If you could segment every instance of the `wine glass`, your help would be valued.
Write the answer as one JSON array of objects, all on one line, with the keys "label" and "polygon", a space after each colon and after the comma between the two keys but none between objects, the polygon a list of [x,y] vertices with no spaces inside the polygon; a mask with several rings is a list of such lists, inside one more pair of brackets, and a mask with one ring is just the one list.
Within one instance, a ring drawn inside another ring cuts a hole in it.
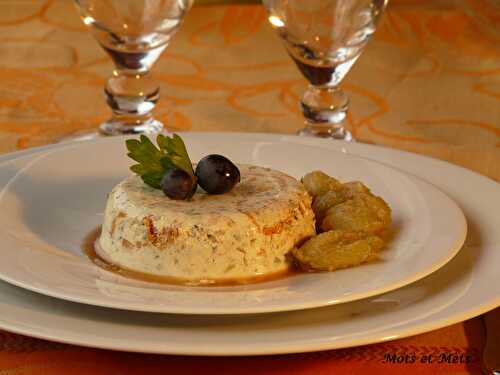
[{"label": "wine glass", "polygon": [[346,95],[338,86],[360,55],[371,35],[375,32],[376,26],[388,0],[262,0],[269,12],[269,22],[284,41],[287,51],[302,73],[309,82],[309,86],[301,101],[301,106],[305,121],[305,128],[298,134],[325,137],[349,141],[353,140],[352,135],[344,126],[349,101]]},{"label": "wine glass", "polygon": [[152,111],[159,97],[159,85],[152,79],[150,71],[153,65],[167,46],[179,27],[193,0],[75,0],[83,21],[103,49],[109,54],[115,65],[112,76],[108,81],[104,89],[106,100],[112,111],[112,118],[100,125],[100,132],[105,135],[114,135],[144,133],[148,134],[157,133],[163,130],[163,124],[152,116]]}]

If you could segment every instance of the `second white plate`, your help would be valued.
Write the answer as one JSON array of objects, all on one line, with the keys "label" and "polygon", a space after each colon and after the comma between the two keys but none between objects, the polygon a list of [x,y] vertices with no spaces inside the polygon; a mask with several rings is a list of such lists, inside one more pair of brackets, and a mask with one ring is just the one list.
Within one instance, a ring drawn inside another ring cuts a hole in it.
[{"label": "second white plate", "polygon": [[94,141],[54,149],[45,153],[14,160],[0,165],[0,179],[4,187],[0,194],[0,241],[2,245],[1,279],[27,289],[58,298],[100,306],[141,311],[194,314],[241,314],[296,310],[352,301],[392,290],[417,280],[440,268],[454,256],[463,244],[466,233],[465,218],[456,204],[440,191],[424,181],[373,161],[322,148],[270,140],[265,142],[243,135],[184,134],[184,138],[194,161],[209,153],[221,153],[235,161],[271,167],[299,177],[311,170],[320,169],[343,180],[361,180],[387,201],[393,209],[394,237],[379,261],[358,267],[330,273],[304,274],[252,285],[224,287],[189,287],[154,284],[124,278],[98,268],[87,259],[81,248],[84,237],[100,224],[107,194],[116,183],[127,175],[130,162],[125,156],[124,139],[117,138]]}]

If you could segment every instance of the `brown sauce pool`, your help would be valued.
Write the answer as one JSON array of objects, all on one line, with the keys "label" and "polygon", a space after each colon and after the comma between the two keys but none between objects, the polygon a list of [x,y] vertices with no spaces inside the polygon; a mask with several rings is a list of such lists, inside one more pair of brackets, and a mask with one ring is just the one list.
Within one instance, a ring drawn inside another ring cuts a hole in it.
[{"label": "brown sauce pool", "polygon": [[101,226],[91,231],[85,238],[82,245],[82,250],[94,264],[105,270],[125,277],[147,282],[175,285],[194,286],[228,286],[243,285],[271,281],[280,279],[304,272],[297,267],[293,266],[286,270],[277,272],[272,274],[263,275],[244,278],[237,278],[218,280],[204,280],[196,281],[173,277],[155,275],[134,271],[111,264],[100,257],[95,250],[95,244],[101,233]]}]

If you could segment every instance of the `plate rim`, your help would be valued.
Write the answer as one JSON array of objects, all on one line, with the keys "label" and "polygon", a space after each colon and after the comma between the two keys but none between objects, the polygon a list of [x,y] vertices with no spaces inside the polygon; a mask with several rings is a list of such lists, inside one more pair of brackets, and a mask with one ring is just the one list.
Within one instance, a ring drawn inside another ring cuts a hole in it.
[{"label": "plate rim", "polygon": [[[331,344],[326,337],[309,344],[302,341],[295,343],[289,343],[285,346],[274,345],[269,349],[232,349],[232,352],[228,352],[226,347],[219,349],[215,347],[206,348],[186,349],[171,346],[167,349],[159,346],[146,348],[141,344],[136,345],[132,342],[125,342],[116,338],[111,342],[100,342],[95,340],[98,336],[87,335],[85,339],[72,337],[69,335],[63,336],[50,333],[38,333],[19,325],[15,327],[4,325],[0,317],[0,328],[9,332],[39,339],[96,349],[111,350],[135,353],[169,355],[215,357],[261,356],[265,356],[306,353],[342,349],[384,343],[409,337],[440,329],[481,315],[500,307],[500,297],[498,301],[494,301],[480,305],[476,308],[450,318],[441,318],[427,324],[423,327],[418,325],[411,325],[405,329],[400,329],[397,334],[388,335],[381,337],[377,334],[367,335],[360,339],[349,339]],[[64,301],[66,303],[74,303],[76,302]],[[43,296],[52,299],[53,297]]]}]

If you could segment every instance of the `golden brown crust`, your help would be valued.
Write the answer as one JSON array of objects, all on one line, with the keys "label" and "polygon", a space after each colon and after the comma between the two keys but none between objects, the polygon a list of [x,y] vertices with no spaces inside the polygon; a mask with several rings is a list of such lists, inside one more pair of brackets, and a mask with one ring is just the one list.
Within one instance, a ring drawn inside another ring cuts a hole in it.
[{"label": "golden brown crust", "polygon": [[125,239],[122,239],[122,246],[125,248],[129,249],[134,248],[134,245],[129,241]]},{"label": "golden brown crust", "polygon": [[111,231],[110,234],[113,235],[119,220],[127,217],[126,213],[122,212],[124,211],[119,211],[118,213],[113,220],[111,227]]},{"label": "golden brown crust", "polygon": [[272,235],[281,233],[283,230],[285,225],[289,225],[293,222],[289,219],[286,220],[282,221],[281,221],[272,226],[263,228],[262,231],[264,235]]},{"label": "golden brown crust", "polygon": [[151,216],[148,216],[143,218],[143,223],[146,227],[147,235],[149,241],[154,244],[157,240],[157,232],[153,221]]},{"label": "golden brown crust", "polygon": [[164,227],[159,233],[155,226],[153,218],[150,216],[146,216],[148,217],[144,217],[143,222],[147,229],[147,235],[149,242],[159,249],[165,249],[172,243],[180,236],[180,229],[177,227]]}]

